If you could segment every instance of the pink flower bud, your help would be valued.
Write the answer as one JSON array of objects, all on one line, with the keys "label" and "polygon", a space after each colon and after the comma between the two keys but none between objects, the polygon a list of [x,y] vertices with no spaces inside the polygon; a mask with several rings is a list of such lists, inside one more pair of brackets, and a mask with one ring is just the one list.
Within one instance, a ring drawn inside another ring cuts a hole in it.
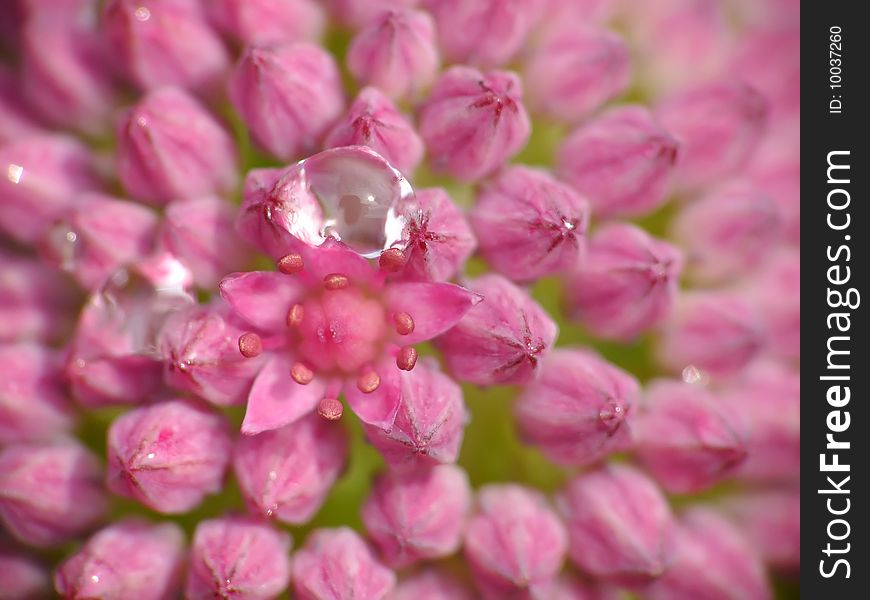
[{"label": "pink flower bud", "polygon": [[800,358],[800,252],[796,250],[782,250],[771,258],[766,266],[755,277],[753,294],[760,309],[764,322],[770,349],[773,354],[784,359],[796,360]]},{"label": "pink flower bud", "polygon": [[245,45],[268,45],[300,41],[315,41],[320,37],[324,27],[324,10],[316,0],[215,0],[211,0],[207,3],[207,11],[213,22],[229,36]]},{"label": "pink flower bud", "polygon": [[588,351],[576,349],[555,350],[543,363],[540,376],[526,387],[514,406],[517,424],[524,439],[540,448],[551,460],[564,465],[584,465],[593,463],[616,451],[626,449],[630,443],[630,433],[626,419],[637,401],[639,393],[639,384],[631,375]]},{"label": "pink flower bud", "polygon": [[640,216],[656,210],[665,201],[672,174],[677,160],[678,144],[658,123],[646,109],[640,106],[624,106],[610,110],[594,120],[580,127],[565,140],[559,149],[557,159],[557,174],[588,199],[597,217]]},{"label": "pink flower bud", "polygon": [[666,572],[644,591],[644,597],[653,600],[696,600],[700,598],[721,600],[769,600],[771,595],[761,562],[750,544],[730,523],[712,511],[703,509],[695,509],[683,516],[675,531],[673,562]]},{"label": "pink flower bud", "polygon": [[382,156],[398,170],[409,175],[413,173],[422,159],[424,151],[423,143],[408,119],[400,113],[393,103],[376,88],[366,87],[359,94],[342,120],[338,122],[326,138],[324,145],[328,148],[347,146],[367,146]]},{"label": "pink flower bud", "polygon": [[478,493],[478,513],[471,519],[466,530],[464,550],[477,585],[485,598],[492,599],[507,597],[521,599],[532,598],[536,588],[549,584],[556,576],[562,566],[568,543],[565,529],[542,495],[535,491],[512,484],[483,486]]},{"label": "pink flower bud", "polygon": [[570,539],[570,557],[586,573],[628,585],[645,581],[660,576],[666,569],[670,560],[669,547],[674,522],[666,498],[655,483],[638,470],[624,465],[613,465],[580,476],[571,481],[556,502],[565,519]]},{"label": "pink flower bud", "polygon": [[466,518],[471,506],[471,491],[467,476],[463,470],[453,465],[440,465],[429,469],[401,474],[393,472],[382,475],[375,482],[370,495],[362,507],[361,514],[366,530],[379,548],[387,564],[396,567],[406,567],[419,561],[444,557],[456,552],[460,546]]},{"label": "pink flower bud", "polygon": [[756,90],[741,82],[707,84],[678,93],[664,100],[656,111],[657,116],[667,130],[673,134],[681,145],[681,156],[677,171],[678,182],[682,188],[695,188],[707,185],[735,173],[746,163],[757,144],[764,130],[767,118],[767,105],[765,99]]},{"label": "pink flower bud", "polygon": [[279,596],[288,586],[290,575],[290,562],[289,555],[291,540],[287,533],[273,529],[270,525],[249,518],[226,517],[199,521],[193,537],[190,564],[184,596],[191,600],[238,597],[253,600],[267,600]]},{"label": "pink flower bud", "polygon": [[255,141],[268,152],[283,160],[287,160],[314,149],[331,126],[339,117],[344,107],[344,96],[338,68],[332,56],[318,46],[302,43],[270,47],[252,47],[247,49],[236,66],[229,82],[228,92],[232,103],[249,129]]},{"label": "pink flower bud", "polygon": [[461,271],[465,263],[475,249],[477,242],[471,229],[462,211],[451,199],[447,192],[441,188],[418,189],[415,194],[403,237],[409,241],[405,250],[406,260],[402,273],[403,277],[414,280],[431,281],[447,281]]},{"label": "pink flower bud", "polygon": [[50,597],[51,581],[49,574],[43,565],[24,554],[0,549],[0,598],[7,600],[25,600]]},{"label": "pink flower bud", "polygon": [[9,445],[0,452],[0,522],[14,537],[27,544],[43,547],[59,545],[91,529],[104,517],[107,509],[107,498],[101,484],[102,469],[96,456],[74,440],[61,440],[41,445],[29,444]]},{"label": "pink flower bud", "polygon": [[392,468],[407,471],[412,471],[441,463],[454,463],[458,457],[467,416],[461,389],[452,379],[436,370],[434,365],[419,364],[411,371],[388,370],[382,374],[380,387],[363,400],[372,404],[380,402],[387,404],[398,403],[395,419],[391,426],[384,428],[372,425],[365,426],[368,438]]},{"label": "pink flower bud", "polygon": [[429,14],[423,11],[401,10],[389,10],[380,14],[354,36],[347,54],[347,66],[354,78],[362,84],[375,86],[391,98],[415,97],[435,79],[440,65],[440,60],[436,46],[434,22]]},{"label": "pink flower bud", "polygon": [[584,27],[569,29],[551,36],[533,51],[525,65],[526,84],[529,91],[529,103],[532,108],[556,119],[570,123],[579,121],[607,102],[621,95],[628,88],[631,77],[631,68],[629,51],[623,40],[617,35],[605,29]]},{"label": "pink flower bud", "polygon": [[[23,96],[18,75],[12,69],[0,64],[0,145],[38,135],[42,132],[37,117],[31,110],[29,104]],[[0,25],[0,37],[2,37],[2,25]]]},{"label": "pink flower bud", "polygon": [[[216,32],[210,28],[202,13],[200,3],[195,0],[109,0],[103,10],[103,26],[105,33],[115,52],[122,72],[142,90],[153,90],[162,86],[171,85],[194,89],[207,87],[215,83],[228,67],[228,54]],[[193,144],[200,150],[207,150],[207,145]]]},{"label": "pink flower bud", "polygon": [[62,597],[77,600],[92,598],[119,600],[123,598],[136,598],[140,600],[165,600],[176,597],[181,591],[181,578],[184,559],[184,534],[175,523],[151,524],[135,520],[127,520],[107,527],[93,535],[78,552],[65,560],[55,572],[55,588]]},{"label": "pink flower bud", "polygon": [[637,456],[646,468],[667,491],[679,493],[696,492],[708,488],[731,474],[747,457],[747,433],[743,423],[736,412],[699,385],[668,380],[657,380],[648,387],[644,403],[636,419],[635,434]]},{"label": "pink flower bud", "polygon": [[182,90],[175,88],[163,88],[147,94],[124,115],[118,128],[117,166],[119,177],[127,192],[137,198],[156,204],[162,205],[172,200],[197,198],[209,194],[231,190],[237,182],[237,156],[232,138],[219,122],[198,102]]},{"label": "pink flower bud", "polygon": [[717,505],[734,522],[767,564],[782,572],[799,573],[800,561],[800,492],[796,489],[772,489],[765,491],[746,491],[728,498]]},{"label": "pink flower bud", "polygon": [[298,600],[340,600],[346,598],[358,600],[380,600],[386,598],[395,585],[395,575],[375,559],[363,540],[352,530],[346,527],[317,530],[310,535],[304,547],[295,554],[293,565],[293,583]]},{"label": "pink flower bud", "polygon": [[109,466],[107,476],[107,485],[114,493],[132,498],[159,512],[173,514],[187,512],[201,503],[206,495],[221,491],[226,468],[230,459],[232,441],[227,423],[223,416],[190,401],[171,400],[132,410],[116,419],[109,428],[108,437]]},{"label": "pink flower bud", "polygon": [[726,376],[740,370],[756,357],[762,348],[765,338],[762,321],[756,307],[739,295],[727,292],[695,292],[682,296],[661,338],[657,352],[660,362],[674,372],[681,372],[684,368],[694,366],[715,376]]},{"label": "pink flower bud", "polygon": [[0,232],[23,244],[32,245],[45,235],[72,205],[77,194],[84,191],[100,189],[100,184],[94,174],[92,158],[88,149],[72,138],[60,135],[47,134],[12,142],[0,148],[0,196],[4,197],[0,205]]},{"label": "pink flower bud", "polygon": [[537,5],[536,0],[483,0],[470,4],[461,0],[424,0],[424,5],[435,18],[440,46],[449,62],[468,64],[485,68],[500,66],[510,61],[522,47],[534,23]]},{"label": "pink flower bud", "polygon": [[311,414],[289,425],[252,436],[242,436],[237,444],[234,456],[235,474],[249,510],[254,513],[290,524],[300,524],[308,522],[320,507],[346,463],[348,447],[345,431],[315,414]]},{"label": "pink flower bud", "polygon": [[546,171],[519,166],[503,169],[491,182],[484,186],[470,214],[471,221],[480,242],[480,249],[484,257],[496,271],[515,281],[532,281],[541,277],[573,268],[585,251],[585,237],[589,219],[588,205],[585,199],[568,187],[552,178]]},{"label": "pink flower bud", "polygon": [[390,600],[474,600],[474,596],[471,590],[463,583],[447,573],[432,568],[428,568],[400,581],[391,596],[389,596]]},{"label": "pink flower bud", "polygon": [[676,297],[678,282],[682,266],[682,255],[677,249],[663,241],[651,237],[641,228],[629,224],[615,223],[599,229],[589,243],[587,257],[566,279],[566,294],[570,313],[592,332],[601,338],[628,341],[647,330],[660,324],[670,313]]},{"label": "pink flower bud", "polygon": [[537,374],[538,364],[549,352],[558,334],[558,327],[542,307],[523,290],[500,275],[490,274],[471,281],[468,288],[484,296],[484,300],[468,311],[459,323],[436,340],[436,344],[442,352],[451,373],[460,380],[482,385],[523,384],[533,380]]},{"label": "pink flower bud", "polygon": [[[425,142],[434,168],[463,181],[477,180],[491,173],[516,154],[527,142],[531,128],[528,115],[522,103],[522,84],[515,73],[504,71],[491,71],[485,74],[469,67],[456,66],[449,69],[439,78],[419,112],[419,130]],[[465,38],[471,37],[467,29],[459,28]]]}]

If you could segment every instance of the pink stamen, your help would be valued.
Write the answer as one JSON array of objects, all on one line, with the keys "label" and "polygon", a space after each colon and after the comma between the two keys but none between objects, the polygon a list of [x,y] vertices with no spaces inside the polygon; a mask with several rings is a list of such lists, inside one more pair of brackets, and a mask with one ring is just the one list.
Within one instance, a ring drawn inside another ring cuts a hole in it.
[{"label": "pink stamen", "polygon": [[288,327],[296,327],[300,325],[304,317],[304,307],[299,304],[294,304],[288,312],[286,319],[286,323]]},{"label": "pink stamen", "polygon": [[308,367],[302,363],[297,362],[291,367],[290,374],[292,379],[301,385],[306,385],[312,381],[315,373]]},{"label": "pink stamen", "polygon": [[341,418],[343,411],[343,404],[338,400],[334,398],[323,398],[318,405],[318,414],[323,418],[330,421],[335,421]]},{"label": "pink stamen", "polygon": [[297,253],[292,253],[283,257],[278,261],[277,266],[279,271],[285,274],[292,275],[301,272],[304,267],[303,257]]},{"label": "pink stamen", "polygon": [[382,252],[379,258],[379,265],[382,270],[390,272],[397,272],[402,269],[406,261],[405,253],[401,249],[395,248],[389,248]]},{"label": "pink stamen", "polygon": [[396,361],[398,368],[407,371],[411,371],[417,362],[418,354],[416,350],[413,346],[403,346],[400,350],[397,356]]},{"label": "pink stamen", "polygon": [[369,370],[362,374],[357,381],[357,386],[360,391],[367,394],[375,391],[380,386],[380,377],[375,371]]},{"label": "pink stamen", "polygon": [[394,316],[395,329],[399,335],[408,335],[414,331],[415,324],[411,315],[406,312],[397,312]]},{"label": "pink stamen", "polygon": [[238,343],[240,353],[246,358],[252,358],[261,354],[263,349],[262,340],[258,334],[251,332],[247,332],[240,336]]},{"label": "pink stamen", "polygon": [[349,280],[347,276],[339,273],[333,273],[324,277],[324,288],[331,291],[347,288],[349,284]]}]

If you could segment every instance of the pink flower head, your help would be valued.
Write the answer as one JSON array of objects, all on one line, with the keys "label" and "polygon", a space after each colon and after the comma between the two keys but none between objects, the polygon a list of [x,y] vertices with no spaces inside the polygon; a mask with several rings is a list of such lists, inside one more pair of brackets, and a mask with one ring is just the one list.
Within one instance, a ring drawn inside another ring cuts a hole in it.
[{"label": "pink flower head", "polygon": [[341,600],[347,598],[358,600],[382,600],[389,595],[395,584],[395,574],[379,563],[359,535],[347,527],[334,529],[322,529],[311,533],[304,547],[295,554],[293,565],[293,584],[298,600]]},{"label": "pink flower head", "polygon": [[762,564],[753,548],[737,529],[716,513],[708,509],[696,508],[684,515],[675,531],[673,561],[669,569],[644,591],[644,597],[653,600],[696,600],[700,598],[715,600],[769,600],[771,595]]},{"label": "pink flower head", "polygon": [[375,481],[371,494],[362,508],[361,515],[367,531],[379,548],[387,564],[397,567],[406,567],[419,561],[444,557],[454,553],[459,548],[466,518],[471,506],[471,491],[467,476],[463,470],[453,465],[440,465],[432,468],[413,472],[384,474]]},{"label": "pink flower head", "polygon": [[[229,56],[218,35],[207,23],[198,0],[111,0],[103,7],[103,29],[113,48],[121,71],[142,90],[153,90],[166,85],[178,86],[193,89],[209,87],[227,70]],[[197,144],[200,151],[208,148]]]},{"label": "pink flower head", "polygon": [[302,524],[310,520],[322,504],[346,463],[348,442],[344,431],[313,414],[289,425],[253,436],[244,436],[238,441],[234,456],[235,474],[250,512],[292,524]]},{"label": "pink flower head", "polygon": [[482,0],[470,3],[462,0],[424,0],[424,5],[435,18],[440,46],[449,62],[464,63],[485,68],[501,66],[510,61],[522,47],[534,23],[537,6],[536,0]]},{"label": "pink flower head", "polygon": [[648,581],[659,576],[667,569],[670,558],[669,548],[674,522],[666,498],[655,483],[638,470],[624,465],[613,465],[580,476],[571,481],[557,500],[557,504],[565,519],[570,539],[570,557],[586,573],[628,585]]},{"label": "pink flower head", "polygon": [[101,185],[95,174],[91,155],[87,148],[73,138],[57,134],[46,134],[14,141],[0,147],[0,195],[4,199],[0,204],[0,232],[23,244],[32,245],[41,239],[67,211],[73,205],[75,197],[80,192],[99,189]]},{"label": "pink flower head", "polygon": [[565,287],[569,312],[598,337],[627,341],[662,323],[669,315],[676,298],[678,282],[682,266],[682,255],[676,248],[665,242],[651,237],[642,229],[631,224],[614,223],[599,229],[589,243],[586,259],[566,279]]},{"label": "pink flower head", "polygon": [[223,416],[197,404],[183,400],[171,400],[134,409],[115,420],[108,430],[108,445],[109,465],[106,485],[116,494],[133,498],[159,513],[173,514],[187,512],[201,503],[206,495],[215,493],[221,490],[226,469],[229,463],[232,443],[227,422]]},{"label": "pink flower head", "polygon": [[542,495],[535,491],[516,485],[485,485],[478,493],[478,513],[471,519],[466,530],[464,550],[477,586],[486,599],[508,598],[526,599],[534,597],[535,589],[549,584],[556,576],[562,566],[568,543],[566,530]]},{"label": "pink flower head", "polygon": [[230,598],[234,597],[255,600],[269,600],[278,596],[287,588],[290,576],[290,561],[289,554],[291,539],[287,533],[277,531],[268,524],[247,518],[233,517],[225,517],[199,521],[193,536],[190,563],[184,596],[190,600],[210,600],[217,597]]},{"label": "pink flower head", "polygon": [[181,592],[181,579],[184,560],[184,534],[175,523],[152,524],[135,520],[125,520],[107,527],[93,535],[78,552],[65,560],[57,569],[54,577],[56,590],[62,597],[78,600],[89,598],[99,598],[109,600],[120,600],[126,598],[136,598],[140,600],[166,600],[176,597]]},{"label": "pink flower head", "polygon": [[228,92],[233,105],[249,129],[255,141],[268,152],[283,160],[288,160],[303,152],[312,150],[340,115],[344,107],[344,96],[338,68],[332,56],[320,47],[305,43],[265,47],[249,47],[241,57],[230,78]]},{"label": "pink flower head", "polygon": [[774,489],[769,490],[745,491],[727,498],[717,506],[734,522],[767,564],[781,572],[799,572],[800,563],[800,492],[796,489]]},{"label": "pink flower head", "polygon": [[49,439],[71,428],[73,421],[69,403],[64,391],[60,358],[55,351],[32,343],[22,342],[13,344],[0,344],[0,431],[0,446],[17,442]]},{"label": "pink flower head", "polygon": [[423,143],[410,122],[381,91],[373,87],[366,87],[359,94],[344,117],[339,121],[326,138],[324,145],[328,148],[347,146],[366,146],[371,148],[401,172],[409,175],[413,173],[422,159],[424,150]]},{"label": "pink flower head", "polygon": [[683,295],[665,329],[657,351],[659,360],[674,372],[679,372],[688,367],[698,368],[715,376],[725,376],[736,373],[758,355],[766,339],[760,315],[756,307],[745,298],[735,293],[714,291],[710,292],[695,292]]},{"label": "pink flower head", "polygon": [[440,65],[440,60],[435,40],[435,28],[431,15],[422,11],[397,9],[385,11],[369,22],[367,26],[355,35],[348,50],[347,65],[350,72],[361,84],[374,86],[391,98],[415,97],[435,79]]},{"label": "pink flower head", "polygon": [[9,445],[0,452],[0,522],[9,533],[26,544],[43,547],[59,545],[91,529],[103,519],[107,510],[107,498],[101,484],[102,469],[97,457],[77,442],[66,438],[52,443]]},{"label": "pink flower head", "polygon": [[523,438],[539,447],[551,460],[563,465],[587,465],[602,459],[612,452],[623,450],[629,446],[631,437],[626,419],[637,401],[640,387],[632,376],[589,351],[576,349],[555,350],[543,363],[540,377],[526,387],[515,405],[517,424]]},{"label": "pink flower head", "polygon": [[618,35],[603,28],[583,27],[568,29],[550,36],[532,52],[524,68],[530,104],[532,108],[559,120],[570,123],[579,121],[607,102],[621,95],[628,88],[631,77],[631,67],[629,51],[625,43]]},{"label": "pink flower head", "polygon": [[0,549],[0,589],[5,600],[23,600],[50,597],[51,581],[49,573],[41,563],[22,553]]},{"label": "pink flower head", "polygon": [[767,119],[767,104],[765,99],[753,88],[741,82],[720,82],[698,86],[676,94],[664,100],[657,108],[656,115],[667,130],[671,132],[681,145],[681,156],[677,171],[678,184],[685,188],[695,188],[709,184],[735,173],[746,163],[762,135]]},{"label": "pink flower head", "polygon": [[211,0],[206,3],[208,15],[218,28],[231,37],[244,45],[268,45],[301,41],[315,41],[320,37],[325,25],[324,11],[320,3],[314,0]]},{"label": "pink flower head", "polygon": [[474,600],[475,597],[470,589],[462,582],[445,572],[433,568],[429,568],[412,575],[399,582],[389,600]]},{"label": "pink flower head", "polygon": [[649,385],[643,406],[637,417],[635,430],[636,454],[645,467],[667,491],[684,493],[701,491],[731,475],[747,457],[747,433],[743,423],[736,412],[698,384],[666,380],[658,380]]},{"label": "pink flower head", "polygon": [[522,289],[500,275],[488,274],[470,282],[469,287],[483,297],[483,302],[470,311],[458,324],[436,340],[451,373],[462,381],[483,385],[524,384],[536,378],[539,361],[547,356],[557,337],[558,327],[545,310]]},{"label": "pink flower head", "polygon": [[129,194],[139,199],[161,205],[177,199],[189,199],[232,189],[237,181],[237,154],[232,138],[220,123],[198,102],[179,88],[161,88],[147,94],[133,107],[125,113],[118,127],[117,167],[120,180]]},{"label": "pink flower head", "polygon": [[471,212],[470,218],[479,239],[481,253],[496,271],[515,281],[531,281],[541,277],[573,268],[585,252],[585,239],[589,218],[588,202],[571,189],[557,181],[545,171],[521,166],[512,166],[501,171],[493,180],[483,187]]},{"label": "pink flower head", "polygon": [[783,250],[773,256],[755,278],[753,284],[753,295],[760,309],[767,333],[769,349],[775,356],[791,360],[800,358],[800,251],[796,250]]},{"label": "pink flower head", "polygon": [[645,107],[631,105],[612,109],[574,131],[560,146],[557,157],[557,174],[588,199],[596,217],[639,216],[653,212],[665,201],[678,153],[678,143],[654,118]]},{"label": "pink flower head", "polygon": [[[484,73],[463,65],[450,68],[439,78],[419,112],[419,128],[434,168],[463,181],[473,181],[490,174],[512,157],[527,143],[531,128],[528,115],[522,103],[522,85],[517,75],[507,71],[492,71]],[[468,31],[460,28],[463,37],[470,38]]]}]

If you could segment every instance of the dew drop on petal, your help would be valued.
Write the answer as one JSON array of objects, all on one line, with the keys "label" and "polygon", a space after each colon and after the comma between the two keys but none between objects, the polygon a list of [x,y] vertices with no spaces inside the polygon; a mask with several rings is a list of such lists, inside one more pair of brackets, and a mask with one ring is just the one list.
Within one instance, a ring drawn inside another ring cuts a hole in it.
[{"label": "dew drop on petal", "polygon": [[699,383],[703,384],[706,382],[706,378],[703,372],[694,365],[689,365],[682,370],[682,377],[683,381],[690,384],[695,384]]}]

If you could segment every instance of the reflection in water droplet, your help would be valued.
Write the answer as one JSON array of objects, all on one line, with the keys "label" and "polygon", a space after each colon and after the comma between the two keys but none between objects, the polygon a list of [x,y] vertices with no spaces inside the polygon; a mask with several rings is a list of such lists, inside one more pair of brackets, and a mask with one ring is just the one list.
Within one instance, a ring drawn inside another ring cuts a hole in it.
[{"label": "reflection in water droplet", "polygon": [[62,270],[70,271],[74,268],[80,250],[77,233],[69,229],[69,225],[61,224],[49,231],[46,241],[48,249],[56,262]]},{"label": "reflection in water droplet", "polygon": [[699,369],[693,365],[689,365],[682,370],[682,378],[684,382],[691,384],[701,383],[702,385],[706,384],[708,377]]},{"label": "reflection in water droplet", "polygon": [[135,10],[134,14],[137,20],[143,22],[149,20],[151,15],[150,11],[147,7],[141,6]]},{"label": "reflection in water droplet", "polygon": [[146,458],[150,459],[154,459],[156,455],[154,452],[151,452],[147,454]]},{"label": "reflection in water droplet", "polygon": [[24,168],[20,165],[9,163],[7,170],[7,177],[10,182],[17,185],[20,181],[24,171]]},{"label": "reflection in water droplet", "polygon": [[91,581],[95,583],[99,583],[100,579],[98,575],[92,575],[90,579],[91,579]]}]

